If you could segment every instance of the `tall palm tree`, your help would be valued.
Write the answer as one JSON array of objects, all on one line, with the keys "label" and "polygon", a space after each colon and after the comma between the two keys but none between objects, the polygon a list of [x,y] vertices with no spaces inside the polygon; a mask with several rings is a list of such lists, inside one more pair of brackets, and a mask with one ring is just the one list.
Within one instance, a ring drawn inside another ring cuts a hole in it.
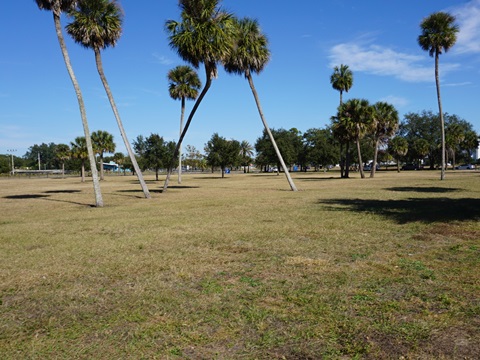
[{"label": "tall palm tree", "polygon": [[[244,168],[244,173],[246,173],[247,172],[244,166],[248,166],[248,171],[249,173],[249,164],[253,155],[254,153],[254,148],[247,140],[243,140],[240,144],[240,155]],[[248,165],[244,165],[247,164],[248,164]]]},{"label": "tall palm tree", "polygon": [[360,142],[366,132],[371,129],[373,121],[373,108],[366,99],[351,99],[339,106],[339,113],[338,117],[341,123],[344,125],[345,129],[356,142],[361,179],[365,177],[363,170],[363,163],[361,153]]},{"label": "tall palm tree", "polygon": [[[195,70],[189,66],[178,66],[169,71],[167,76],[169,83],[169,92],[171,97],[175,100],[181,100],[180,132],[178,136],[181,136],[183,130],[183,126],[185,107],[185,99],[194,100],[197,98],[199,90],[201,86],[201,82]],[[181,149],[182,144],[179,144],[179,150],[178,155],[179,159],[178,176],[178,184],[181,184],[182,164],[181,160],[182,156]]]},{"label": "tall palm tree", "polygon": [[277,156],[280,164],[283,168],[289,184],[292,191],[298,191],[293,181],[265,118],[256,89],[253,82],[252,72],[258,74],[264,69],[270,58],[270,52],[268,48],[268,42],[267,38],[261,31],[257,21],[247,18],[242,19],[234,19],[235,35],[235,40],[234,49],[224,61],[224,67],[227,72],[243,75],[247,79],[254,97],[260,117]]},{"label": "tall palm tree", "polygon": [[[213,80],[218,74],[217,63],[221,61],[228,55],[232,48],[232,15],[219,7],[220,0],[179,0],[179,5],[181,10],[181,23],[170,19],[166,23],[166,30],[169,35],[169,43],[172,48],[176,50],[179,56],[185,61],[197,68],[202,64],[204,65],[206,79],[205,84],[194,105],[188,117],[184,128],[174,151],[174,158],[178,157],[180,147],[194,115],[198,107],[211,86]],[[169,170],[164,186],[163,191],[167,190],[168,184],[171,174]]]},{"label": "tall palm tree", "polygon": [[348,65],[341,64],[340,66],[335,66],[334,71],[330,78],[331,86],[336,90],[340,92],[340,106],[343,102],[342,96],[343,92],[348,92],[353,85],[353,74]]},{"label": "tall palm tree", "polygon": [[121,35],[122,29],[122,11],[118,3],[114,0],[83,0],[78,2],[76,7],[68,13],[74,18],[73,22],[66,27],[67,31],[75,41],[85,47],[93,50],[95,55],[96,67],[110,103],[120,131],[123,140],[144,194],[145,198],[149,199],[151,196],[132,150],[125,131],[115,102],[104,72],[101,55],[101,50],[105,49],[110,46],[114,47]]},{"label": "tall palm tree", "polygon": [[106,131],[98,130],[91,134],[92,141],[92,145],[95,153],[99,155],[100,171],[100,180],[104,180],[104,170],[103,165],[104,153],[114,153],[115,149],[115,145],[113,135]]},{"label": "tall palm tree", "polygon": [[398,127],[399,122],[399,118],[398,113],[394,106],[385,102],[378,102],[373,105],[373,134],[375,142],[373,165],[371,169],[370,177],[373,178],[374,176],[377,164],[378,150],[380,144],[385,143],[387,139],[393,136]]},{"label": "tall palm tree", "polygon": [[[343,102],[343,91],[348,92],[353,85],[353,74],[347,65],[342,64],[339,66],[335,66],[334,71],[330,78],[330,80],[332,87],[340,92],[340,102],[339,106],[341,106]],[[349,168],[349,142],[345,142],[345,156],[343,156],[343,146],[344,142],[340,140],[340,159],[341,177],[345,177],[348,178]],[[346,165],[345,172],[344,171],[344,165]],[[337,135],[339,130],[337,129]]]},{"label": "tall palm tree", "polygon": [[80,137],[76,137],[74,141],[70,143],[71,149],[71,154],[73,158],[80,159],[81,161],[81,181],[85,183],[85,162],[89,157],[88,151],[86,143],[85,137],[81,136]]},{"label": "tall palm tree", "polygon": [[459,29],[455,22],[455,17],[446,12],[437,12],[432,14],[423,20],[420,25],[421,33],[418,38],[418,43],[423,50],[428,51],[430,56],[435,58],[435,76],[437,95],[441,126],[442,148],[441,181],[445,178],[445,126],[440,91],[439,66],[439,55],[449,50],[455,43]]},{"label": "tall palm tree", "polygon": [[103,200],[97,170],[95,164],[95,159],[91,141],[85,107],[82,94],[71,64],[69,56],[65,43],[62,31],[60,19],[62,12],[68,12],[77,4],[77,0],[35,0],[36,3],[41,10],[52,11],[56,33],[64,60],[77,97],[82,121],[88,154],[92,175],[95,198],[97,207],[103,207]]}]

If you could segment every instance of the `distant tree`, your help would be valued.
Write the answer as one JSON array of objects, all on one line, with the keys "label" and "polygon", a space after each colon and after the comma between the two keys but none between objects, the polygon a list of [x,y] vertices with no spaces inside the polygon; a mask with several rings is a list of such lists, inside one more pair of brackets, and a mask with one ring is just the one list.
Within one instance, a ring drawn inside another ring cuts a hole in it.
[{"label": "distant tree", "polygon": [[[206,77],[206,82],[191,111],[179,139],[173,156],[177,158],[185,135],[196,111],[210,87],[213,79],[217,77],[218,73],[217,68],[217,63],[225,59],[232,49],[232,15],[219,7],[220,0],[179,0],[179,4],[181,11],[181,22],[170,20],[166,21],[166,29],[169,35],[169,43],[172,48],[176,50],[179,56],[185,61],[197,68],[203,63]],[[165,181],[164,187],[164,191],[167,190],[171,172],[169,172]]]},{"label": "distant tree", "polygon": [[196,168],[201,168],[202,161],[204,157],[203,156],[195,147],[196,146],[188,145],[186,146],[185,161],[185,165],[195,169]]},{"label": "distant tree", "polygon": [[315,171],[321,166],[326,171],[329,165],[335,164],[337,161],[339,153],[339,148],[336,146],[331,129],[319,129],[313,128],[308,130],[303,134],[304,144],[304,150],[306,162],[315,166]]},{"label": "distant tree", "polygon": [[236,166],[240,161],[240,143],[236,140],[227,140],[223,137],[219,136],[218,133],[214,133],[210,139],[205,146],[206,159],[207,163],[213,168],[219,166],[221,169],[223,179],[225,175],[225,171],[228,166]]},{"label": "distant tree", "polygon": [[57,160],[61,162],[62,168],[62,177],[66,176],[65,175],[65,161],[71,158],[71,151],[69,146],[66,144],[57,144],[55,148],[55,156]]},{"label": "distant tree", "polygon": [[154,169],[156,177],[156,181],[160,180],[159,179],[159,170],[164,168],[165,149],[164,144],[165,143],[163,138],[157,134],[152,134],[146,138],[146,147],[144,156],[145,156],[146,163],[148,167]]},{"label": "distant tree", "polygon": [[62,12],[70,12],[78,2],[74,0],[35,0],[40,10],[52,11],[56,33],[64,60],[77,97],[81,115],[89,161],[92,173],[93,182],[96,204],[97,207],[102,207],[104,206],[97,170],[95,166],[95,159],[93,151],[86,113],[82,94],[72,67],[62,32],[61,24],[60,20]]},{"label": "distant tree", "polygon": [[56,167],[57,159],[55,154],[56,144],[52,142],[48,144],[44,143],[40,144],[41,145],[36,144],[30,147],[24,156],[24,159],[28,161],[28,166],[32,168],[36,168],[40,158],[41,167],[47,169],[52,169]]},{"label": "distant tree", "polygon": [[398,136],[396,136],[389,141],[388,146],[388,150],[393,157],[397,160],[397,171],[400,172],[400,158],[406,155],[408,151],[408,143],[406,139],[402,137]]},{"label": "distant tree", "polygon": [[[195,100],[198,95],[198,91],[201,87],[201,82],[196,71],[189,66],[178,66],[168,72],[169,90],[171,98],[175,100],[181,100],[180,132],[180,137],[183,131],[183,127],[185,108],[185,100]],[[178,178],[178,183],[181,184],[182,164],[182,147],[180,143],[178,155],[179,159]]]},{"label": "distant tree", "polygon": [[331,86],[336,90],[340,92],[340,105],[342,105],[343,101],[342,95],[344,91],[348,92],[353,85],[353,74],[348,65],[341,64],[340,67],[336,66],[334,67],[334,71],[330,78]]},{"label": "distant tree", "polygon": [[283,160],[285,161],[280,162],[276,151],[272,144],[270,136],[265,128],[263,131],[262,137],[258,138],[255,144],[255,150],[257,154],[257,163],[259,164],[268,165],[275,164],[279,173],[280,169],[287,170],[284,167],[291,165],[298,161],[301,152],[303,148],[302,138],[297,129],[293,128],[289,130],[281,129],[277,130],[273,128],[269,130],[275,140],[276,138],[276,144],[278,149],[283,155]]},{"label": "distant tree", "polygon": [[374,177],[377,164],[378,149],[381,144],[386,144],[387,140],[394,135],[398,127],[399,121],[398,113],[394,106],[385,102],[378,102],[373,105],[373,131],[372,133],[374,141],[374,152],[373,163],[371,169],[370,177]]},{"label": "distant tree", "polygon": [[126,174],[125,167],[123,166],[125,163],[125,156],[124,154],[120,152],[116,152],[113,156],[113,161],[119,166],[118,170],[118,174],[120,174],[120,170],[122,167],[124,175]]},{"label": "distant tree", "polygon": [[418,43],[423,50],[428,51],[430,56],[435,58],[435,77],[437,93],[437,97],[441,127],[441,143],[442,147],[441,154],[442,159],[441,166],[441,180],[445,179],[445,167],[446,163],[445,158],[445,128],[440,91],[439,64],[439,55],[449,50],[455,43],[459,29],[455,22],[455,17],[446,12],[436,12],[425,18],[423,20],[420,25],[421,33],[418,38]]},{"label": "distant tree", "polygon": [[260,102],[259,97],[253,82],[252,73],[258,74],[264,69],[270,58],[270,52],[268,48],[268,42],[267,38],[261,31],[257,21],[247,18],[242,19],[234,19],[235,36],[234,34],[235,45],[233,49],[224,61],[224,67],[227,72],[242,75],[247,79],[256,103],[259,114],[276,154],[278,158],[279,168],[282,167],[288,182],[292,191],[298,191],[290,175],[278,146],[265,118]]},{"label": "distant tree", "polygon": [[104,153],[114,153],[116,147],[114,141],[113,135],[106,131],[100,130],[92,132],[91,136],[92,140],[92,144],[94,152],[99,155],[100,175],[100,180],[104,180],[104,169],[103,165],[104,161]]},{"label": "distant tree", "polygon": [[[68,32],[75,41],[85,47],[93,50],[95,55],[96,67],[110,103],[121,135],[146,199],[151,197],[129,142],[109,85],[104,72],[100,50],[115,46],[122,33],[122,11],[119,4],[114,0],[83,0],[77,2],[77,6],[68,13],[74,18],[74,21],[66,27]],[[103,164],[102,166],[102,175],[103,173]]]},{"label": "distant tree", "polygon": [[429,152],[430,146],[427,140],[421,138],[417,138],[413,143],[413,145],[412,149],[415,154],[417,154],[417,158],[423,159]]},{"label": "distant tree", "polygon": [[250,164],[252,161],[252,157],[254,153],[254,148],[248,141],[244,140],[240,143],[240,152],[241,164],[244,168],[244,173],[248,172],[246,168],[247,167],[249,173]]},{"label": "distant tree", "polygon": [[74,141],[70,143],[72,157],[80,160],[81,162],[81,181],[85,183],[85,162],[89,157],[85,137],[76,137]]},{"label": "distant tree", "polygon": [[355,140],[353,132],[352,134],[347,127],[347,122],[343,121],[340,115],[340,106],[337,110],[337,115],[331,117],[331,127],[334,138],[338,141],[340,149],[340,155],[339,159],[341,174],[341,178],[349,178],[349,171],[351,154],[350,151],[350,147],[351,143]]}]

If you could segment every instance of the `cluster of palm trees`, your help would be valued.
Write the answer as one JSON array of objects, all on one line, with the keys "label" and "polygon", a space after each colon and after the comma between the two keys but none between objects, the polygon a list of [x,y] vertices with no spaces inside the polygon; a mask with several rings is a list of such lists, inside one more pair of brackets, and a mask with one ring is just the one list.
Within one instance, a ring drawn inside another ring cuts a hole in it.
[{"label": "cluster of palm trees", "polygon": [[[378,102],[371,106],[367,99],[351,99],[343,103],[343,92],[348,92],[353,84],[353,74],[347,65],[343,64],[335,67],[330,79],[333,89],[340,91],[340,104],[338,108],[337,115],[332,117],[332,128],[335,136],[345,148],[345,160],[341,157],[341,177],[348,177],[349,160],[348,156],[350,142],[355,142],[357,148],[360,174],[364,179],[363,165],[360,146],[360,141],[366,134],[370,134],[375,140],[375,152],[370,177],[374,177],[377,160],[377,155],[379,146],[393,136],[398,127],[398,113],[393,105],[383,102]],[[435,76],[439,111],[440,117],[442,157],[441,168],[441,180],[445,178],[446,154],[445,125],[440,93],[439,72],[439,55],[447,51],[455,44],[458,27],[455,23],[455,17],[445,12],[437,12],[424,19],[420,24],[421,34],[418,38],[418,42],[422,49],[428,51],[430,55],[435,57]],[[396,139],[392,145],[398,155],[405,155],[406,150],[404,141]]]},{"label": "cluster of palm trees", "polygon": [[[249,18],[239,19],[220,7],[220,0],[179,0],[181,20],[168,20],[165,25],[170,45],[183,60],[198,69],[202,64],[205,72],[205,83],[200,91],[201,84],[195,71],[188,66],[179,66],[168,73],[171,97],[182,101],[179,139],[173,157],[175,161],[180,155],[182,143],[194,116],[199,106],[218,74],[218,65],[223,65],[227,72],[242,75],[247,79],[256,103],[259,114],[277,155],[292,191],[297,190],[266,121],[251,74],[259,74],[271,58],[266,36],[261,32],[258,22]],[[103,206],[103,202],[83,98],[71,64],[64,40],[60,20],[62,13],[66,13],[72,21],[66,27],[67,33],[78,43],[85,47],[93,50],[98,72],[105,89],[127,151],[143,191],[146,198],[150,198],[150,194],[138,165],[123,127],[121,119],[103,69],[101,51],[108,47],[114,47],[121,35],[123,15],[119,4],[114,0],[34,0],[39,8],[52,12],[57,36],[69,75],[77,96],[92,173],[95,197],[97,207]],[[343,104],[342,93],[348,91],[353,83],[348,77],[348,68],[343,65],[332,74],[332,84],[340,93],[340,107],[334,122],[337,135],[344,140],[346,147],[352,140],[356,142],[360,158],[359,141],[369,126],[377,126],[377,137],[379,144],[386,135],[380,129],[385,114],[394,119],[397,113],[387,104],[377,104],[373,107],[367,106],[366,100],[352,99]],[[457,28],[453,24],[454,18],[445,13],[436,13],[422,23],[422,34],[418,40],[421,46],[435,56],[435,65],[440,113],[442,115],[438,77],[438,55],[447,50],[454,44]],[[196,100],[184,126],[185,99]],[[167,189],[171,171],[169,171],[164,186],[164,192]]]}]

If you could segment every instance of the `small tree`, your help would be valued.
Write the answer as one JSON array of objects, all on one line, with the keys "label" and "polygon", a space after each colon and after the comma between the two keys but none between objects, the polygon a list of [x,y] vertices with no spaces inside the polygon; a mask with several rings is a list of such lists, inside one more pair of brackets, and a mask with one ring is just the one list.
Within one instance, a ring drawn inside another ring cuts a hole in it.
[{"label": "small tree", "polygon": [[62,168],[62,178],[66,177],[65,176],[65,161],[71,158],[71,151],[69,146],[65,144],[57,144],[55,148],[55,156],[57,160],[61,162]]},{"label": "small tree", "polygon": [[104,160],[104,153],[114,153],[116,147],[114,142],[113,135],[106,131],[99,130],[92,132],[91,136],[92,140],[92,144],[94,152],[99,155],[100,173],[100,180],[104,180],[104,168],[103,164]]},{"label": "small tree", "polygon": [[402,137],[398,136],[396,136],[389,141],[388,146],[388,150],[393,157],[397,160],[397,172],[400,172],[400,158],[406,155],[408,151],[408,143],[406,139]]},{"label": "small tree", "polygon": [[217,166],[221,168],[222,176],[223,179],[225,175],[225,171],[228,166],[233,166],[237,165],[240,161],[240,143],[236,140],[227,140],[223,137],[219,136],[218,133],[214,133],[210,139],[205,146],[206,159],[208,164],[213,168]]}]

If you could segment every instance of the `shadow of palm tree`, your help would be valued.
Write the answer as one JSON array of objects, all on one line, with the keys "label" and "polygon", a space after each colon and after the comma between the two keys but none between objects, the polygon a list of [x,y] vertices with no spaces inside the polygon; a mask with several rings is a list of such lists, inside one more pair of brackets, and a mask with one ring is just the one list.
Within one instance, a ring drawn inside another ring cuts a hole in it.
[{"label": "shadow of palm tree", "polygon": [[393,187],[391,188],[386,188],[385,190],[401,192],[409,192],[428,193],[445,193],[463,191],[463,189],[453,188],[431,187]]},{"label": "shadow of palm tree", "polygon": [[374,200],[352,199],[336,199],[319,201],[319,204],[325,204],[329,210],[336,211],[345,211],[346,208],[351,211],[362,213],[362,212],[378,214],[383,217],[394,221],[400,224],[404,224],[413,222],[434,223],[440,222],[459,221],[480,220],[480,199],[472,198],[462,198],[458,199],[442,198],[428,198],[424,199],[414,198],[401,200]]},{"label": "shadow of palm tree", "polygon": [[78,193],[82,191],[78,190],[50,190],[43,193],[48,194],[54,194],[67,193],[67,194],[74,193]]},{"label": "shadow of palm tree", "polygon": [[33,194],[23,194],[21,195],[12,195],[6,196],[3,198],[8,199],[15,199],[19,200],[26,199],[32,199],[43,198],[47,198],[51,195]]}]

